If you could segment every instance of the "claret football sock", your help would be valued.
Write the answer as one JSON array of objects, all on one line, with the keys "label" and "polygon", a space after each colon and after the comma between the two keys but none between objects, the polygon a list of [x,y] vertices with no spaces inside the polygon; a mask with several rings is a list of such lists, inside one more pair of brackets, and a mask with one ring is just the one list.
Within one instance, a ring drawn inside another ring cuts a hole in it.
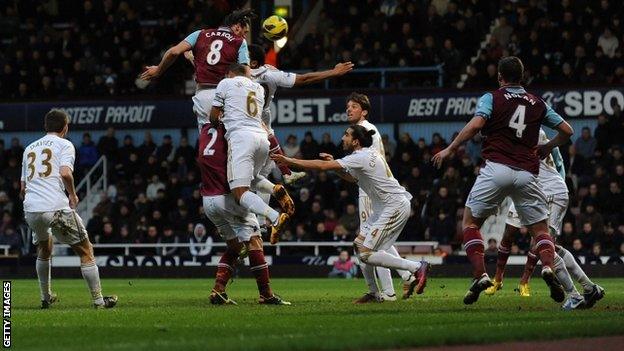
[{"label": "claret football sock", "polygon": [[536,253],[534,251],[530,251],[527,255],[527,260],[524,269],[523,274],[520,281],[521,284],[527,284],[530,279],[530,278],[534,271],[536,265],[539,260]]},{"label": "claret football sock", "polygon": [[[284,153],[280,146],[278,139],[273,135],[270,135],[268,141],[269,139],[270,145],[270,153],[275,153],[280,155],[284,155]],[[291,171],[288,166],[281,164],[277,164],[278,167],[280,171],[283,175],[290,175]]]},{"label": "claret football sock", "polygon": [[214,289],[220,293],[225,291],[227,284],[231,278],[238,258],[239,253],[235,250],[228,248],[224,253],[219,261],[216,276]]},{"label": "claret football sock", "polygon": [[260,296],[267,298],[273,296],[273,293],[270,286],[270,278],[268,266],[265,259],[264,252],[261,250],[250,250],[249,255],[250,269],[254,276],[256,280],[257,285]]},{"label": "claret football sock", "polygon": [[466,227],[463,232],[463,245],[469,260],[473,267],[473,276],[475,279],[480,277],[485,273],[484,252],[484,242],[481,235],[479,229],[472,227]]},{"label": "claret football sock", "polygon": [[541,261],[543,266],[545,266],[553,268],[554,255],[555,247],[552,238],[549,234],[538,234],[535,238],[535,248]]}]

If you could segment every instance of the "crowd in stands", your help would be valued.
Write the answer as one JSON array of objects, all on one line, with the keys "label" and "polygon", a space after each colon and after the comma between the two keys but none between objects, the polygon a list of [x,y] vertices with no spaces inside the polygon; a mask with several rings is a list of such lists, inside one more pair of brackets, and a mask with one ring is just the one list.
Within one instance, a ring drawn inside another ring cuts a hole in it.
[{"label": "crowd in stands", "polygon": [[549,1],[530,0],[532,1],[505,1],[491,36],[485,48],[480,51],[477,60],[467,69],[468,77],[464,86],[469,88],[486,86],[495,87],[497,82],[496,63],[503,56],[514,55],[520,57],[525,64],[526,84],[534,87],[559,85],[572,86],[580,83],[587,85],[624,84],[624,61],[622,55],[624,48],[624,32],[623,23],[624,9],[620,1],[609,0],[591,1],[575,1],[571,0]]},{"label": "crowd in stands", "polygon": [[[214,227],[203,214],[198,184],[200,179],[195,162],[195,149],[184,136],[176,146],[170,136],[165,136],[158,146],[147,132],[143,142],[137,146],[129,135],[119,141],[112,127],[95,143],[86,132],[77,147],[76,173],[78,177],[91,167],[100,155],[105,155],[109,161],[109,188],[102,196],[86,226],[92,241],[96,243],[131,243],[192,242],[196,245],[194,255],[206,254],[206,245],[221,240]],[[561,149],[567,170],[567,181],[570,191],[570,208],[565,217],[560,242],[578,255],[596,254],[620,256],[624,254],[624,133],[624,117],[617,107],[612,116],[600,115],[595,131],[585,127],[574,142]],[[383,140],[388,160],[394,175],[414,196],[411,216],[399,240],[432,240],[461,250],[461,218],[466,197],[479,171],[481,140],[478,136],[464,145],[441,169],[435,169],[430,162],[431,156],[445,147],[448,142],[435,133],[430,140],[413,140],[409,134],[403,132],[396,141],[383,134]],[[281,237],[281,241],[350,241],[355,237],[359,224],[356,186],[342,181],[331,172],[312,173],[289,190],[295,201],[297,212]],[[22,206],[19,197],[20,161],[23,147],[16,138],[7,147],[0,139],[0,167],[2,174],[0,185],[0,209],[2,216],[0,227],[0,243],[20,247],[18,228],[23,222]],[[283,149],[287,155],[310,159],[323,152],[342,157],[342,148],[325,133],[318,142],[309,131],[300,142],[293,134],[286,139]],[[527,232],[522,230],[514,242],[513,252],[523,255],[528,249],[530,240]]]}]

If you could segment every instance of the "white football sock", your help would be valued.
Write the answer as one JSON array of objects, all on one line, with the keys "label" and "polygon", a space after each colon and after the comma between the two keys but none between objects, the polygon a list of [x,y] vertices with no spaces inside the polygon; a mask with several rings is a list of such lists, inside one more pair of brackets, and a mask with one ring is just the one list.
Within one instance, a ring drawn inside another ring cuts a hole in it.
[{"label": "white football sock", "polygon": [[[268,205],[269,205],[271,197],[271,195],[270,193],[258,192],[257,195]],[[267,219],[266,217],[262,215],[258,215],[258,220],[261,227],[265,226],[266,220]]]},{"label": "white football sock", "polygon": [[[411,277],[411,273],[409,271],[405,270],[396,270],[396,272],[400,275],[403,280],[407,280]],[[384,251],[390,254],[397,257],[401,257],[397,250],[395,246],[394,245]]]},{"label": "white football sock", "polygon": [[570,275],[565,266],[565,262],[563,260],[559,255],[555,253],[553,264],[555,274],[558,280],[563,286],[564,290],[567,294],[579,294],[570,277]]},{"label": "white football sock", "polygon": [[375,295],[376,296],[380,295],[379,294],[379,289],[376,282],[375,277],[375,267],[371,265],[369,265],[365,263],[360,262],[360,265],[359,263],[361,269],[370,293]]},{"label": "white football sock", "polygon": [[49,301],[51,293],[51,283],[50,285],[51,277],[51,268],[50,259],[45,259],[37,258],[36,263],[36,270],[39,282],[41,301]]},{"label": "white football sock", "polygon": [[589,279],[583,270],[579,265],[571,253],[567,249],[558,246],[557,249],[561,251],[563,254],[561,257],[564,261],[567,269],[571,276],[578,282],[582,285],[585,291],[592,291],[594,283]]},{"label": "white football sock", "polygon": [[243,193],[240,199],[240,205],[244,207],[254,213],[261,216],[267,217],[272,223],[276,223],[279,216],[279,213],[273,209],[263,201],[261,197],[251,191],[247,191]]},{"label": "white football sock", "polygon": [[81,269],[82,275],[85,280],[87,284],[93,300],[94,304],[100,305],[104,303],[102,294],[98,268],[95,262],[85,264],[81,265]]},{"label": "white football sock", "polygon": [[271,182],[267,179],[263,177],[259,176],[253,183],[253,188],[259,193],[265,193],[270,195],[273,193],[273,189],[275,185],[275,184]]},{"label": "white football sock", "polygon": [[395,295],[395,291],[394,289],[391,270],[387,268],[383,267],[375,267],[375,269],[381,291],[385,294],[389,296]]},{"label": "white football sock", "polygon": [[376,251],[371,254],[366,262],[375,266],[380,266],[388,268],[397,269],[407,270],[413,273],[419,269],[421,265],[420,262],[417,262],[396,257],[383,251]]}]

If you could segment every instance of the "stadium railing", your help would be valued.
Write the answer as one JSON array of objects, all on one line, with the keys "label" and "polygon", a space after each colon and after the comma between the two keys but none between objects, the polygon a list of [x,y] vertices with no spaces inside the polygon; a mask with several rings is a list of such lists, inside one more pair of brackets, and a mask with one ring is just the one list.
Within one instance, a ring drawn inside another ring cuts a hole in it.
[{"label": "stadium railing", "polygon": [[[76,193],[80,194],[84,187],[86,191],[85,194],[78,206],[77,211],[78,213],[85,223],[87,223],[91,217],[93,209],[99,201],[99,192],[107,189],[107,184],[108,168],[107,159],[105,156],[101,156],[98,160],[76,187]],[[91,179],[94,177],[100,176],[94,180]],[[101,174],[96,172],[100,170],[101,168]]]},{"label": "stadium railing", "polygon": [[[215,248],[222,247],[226,247],[226,243],[222,242],[214,242],[210,244],[195,244],[187,243],[167,244],[163,243],[147,244],[131,244],[125,243],[121,244],[93,244],[94,249],[105,249],[109,248],[116,249],[123,249],[125,255],[130,255],[131,249],[152,248],[158,249],[181,248],[199,247],[206,246],[211,246]],[[281,255],[281,248],[288,247],[314,247],[314,255],[318,256],[320,252],[320,247],[351,247],[354,243],[350,241],[345,241],[335,242],[282,242],[266,247],[274,247],[277,255]],[[429,247],[432,253],[438,246],[438,242],[434,241],[405,241],[403,242],[395,242],[394,246],[399,247]],[[60,244],[56,244],[55,248],[69,248],[69,245]]]}]

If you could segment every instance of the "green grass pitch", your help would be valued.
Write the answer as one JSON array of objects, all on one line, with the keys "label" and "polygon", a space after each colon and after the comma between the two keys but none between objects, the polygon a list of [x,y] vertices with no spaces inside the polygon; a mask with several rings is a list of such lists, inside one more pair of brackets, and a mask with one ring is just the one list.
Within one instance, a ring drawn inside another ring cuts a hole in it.
[{"label": "green grass pitch", "polygon": [[435,278],[430,280],[424,294],[408,300],[369,305],[354,305],[350,302],[365,291],[364,280],[294,279],[274,279],[272,288],[285,299],[292,302],[293,306],[261,306],[256,304],[255,280],[238,278],[229,288],[230,297],[238,302],[239,306],[211,306],[207,298],[213,279],[103,280],[104,292],[118,294],[120,301],[116,309],[96,310],[90,308],[90,298],[83,280],[53,280],[53,290],[58,293],[61,302],[48,310],[40,310],[37,280],[14,280],[12,290],[12,309],[13,347],[17,350],[340,350],[364,350],[432,345],[489,343],[514,340],[549,340],[565,338],[614,335],[624,335],[624,279],[597,279],[606,290],[606,297],[590,310],[565,312],[548,297],[546,286],[539,278],[532,281],[533,297],[521,299],[512,289],[518,278],[509,278],[504,289],[492,297],[483,295],[474,306],[462,305],[462,298],[470,279]]}]

